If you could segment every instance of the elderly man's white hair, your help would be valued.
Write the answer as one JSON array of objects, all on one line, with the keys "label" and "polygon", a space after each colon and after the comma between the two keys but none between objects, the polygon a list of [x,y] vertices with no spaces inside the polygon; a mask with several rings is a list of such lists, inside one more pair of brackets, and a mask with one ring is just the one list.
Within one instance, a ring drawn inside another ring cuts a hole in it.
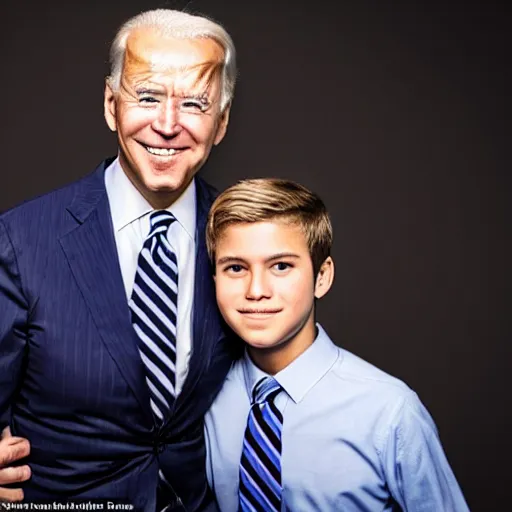
[{"label": "elderly man's white hair", "polygon": [[234,44],[230,36],[222,26],[203,16],[192,15],[184,12],[167,9],[157,9],[140,13],[124,23],[118,31],[110,49],[110,76],[106,79],[114,92],[119,90],[126,48],[127,40],[131,32],[136,29],[149,27],[157,30],[164,36],[182,39],[206,38],[214,40],[220,44],[224,51],[224,59],[221,80],[221,112],[232,101],[236,79],[236,54]]}]

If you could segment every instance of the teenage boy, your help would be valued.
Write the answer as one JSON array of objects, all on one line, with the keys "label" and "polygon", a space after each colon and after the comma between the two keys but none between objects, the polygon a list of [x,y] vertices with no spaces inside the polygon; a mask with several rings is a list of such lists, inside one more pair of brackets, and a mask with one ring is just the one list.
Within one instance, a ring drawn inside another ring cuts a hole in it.
[{"label": "teenage boy", "polygon": [[298,184],[278,179],[244,180],[222,193],[213,204],[207,224],[207,245],[215,270],[217,302],[225,321],[246,344],[245,356],[233,364],[221,391],[206,417],[207,465],[208,478],[221,511],[399,511],[462,512],[468,508],[444,453],[433,420],[414,392],[403,383],[334,344],[319,324],[315,324],[315,301],[327,293],[333,281],[334,265],[331,256],[332,228],[325,206],[317,196]]}]

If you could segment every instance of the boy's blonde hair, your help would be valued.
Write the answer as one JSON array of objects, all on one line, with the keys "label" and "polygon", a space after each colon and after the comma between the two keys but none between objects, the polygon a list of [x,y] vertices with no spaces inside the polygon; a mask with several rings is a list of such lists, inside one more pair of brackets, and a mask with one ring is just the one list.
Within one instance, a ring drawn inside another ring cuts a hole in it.
[{"label": "boy's blonde hair", "polygon": [[300,184],[287,180],[275,178],[245,179],[230,187],[218,196],[213,204],[208,216],[206,232],[206,241],[208,253],[215,267],[215,260],[216,244],[227,227],[234,224],[277,220],[278,219],[298,225],[304,233],[313,265],[314,275],[316,276],[322,264],[330,254],[333,236],[331,222],[326,208],[322,200],[315,194]]}]

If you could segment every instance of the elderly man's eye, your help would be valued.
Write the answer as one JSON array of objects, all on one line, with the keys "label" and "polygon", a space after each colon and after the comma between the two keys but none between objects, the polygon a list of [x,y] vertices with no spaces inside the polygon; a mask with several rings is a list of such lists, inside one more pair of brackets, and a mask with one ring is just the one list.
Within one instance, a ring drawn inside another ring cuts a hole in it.
[{"label": "elderly man's eye", "polygon": [[188,110],[195,110],[200,112],[204,112],[208,107],[208,102],[205,100],[203,100],[187,98],[188,99],[184,99],[181,103],[182,108]]},{"label": "elderly man's eye", "polygon": [[150,104],[153,103],[158,103],[158,100],[155,98],[151,96],[144,96],[146,97],[141,97],[139,100],[140,103]]}]

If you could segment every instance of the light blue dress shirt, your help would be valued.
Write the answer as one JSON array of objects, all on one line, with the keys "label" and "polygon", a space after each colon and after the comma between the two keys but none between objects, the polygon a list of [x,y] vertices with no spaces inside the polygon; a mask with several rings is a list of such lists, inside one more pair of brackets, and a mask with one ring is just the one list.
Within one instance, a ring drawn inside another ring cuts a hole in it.
[{"label": "light blue dress shirt", "polygon": [[[274,377],[284,389],[274,401],[283,414],[282,453],[283,510],[298,512],[320,511],[367,512],[393,511],[452,512],[469,511],[466,503],[444,453],[433,420],[414,392],[403,383],[347,351],[335,346],[318,324],[318,336],[310,348]],[[220,393],[206,416],[205,427],[207,451],[207,476],[222,512],[236,512],[238,508],[239,467],[243,440],[253,386],[266,374],[255,366],[247,355],[233,364]]]}]

